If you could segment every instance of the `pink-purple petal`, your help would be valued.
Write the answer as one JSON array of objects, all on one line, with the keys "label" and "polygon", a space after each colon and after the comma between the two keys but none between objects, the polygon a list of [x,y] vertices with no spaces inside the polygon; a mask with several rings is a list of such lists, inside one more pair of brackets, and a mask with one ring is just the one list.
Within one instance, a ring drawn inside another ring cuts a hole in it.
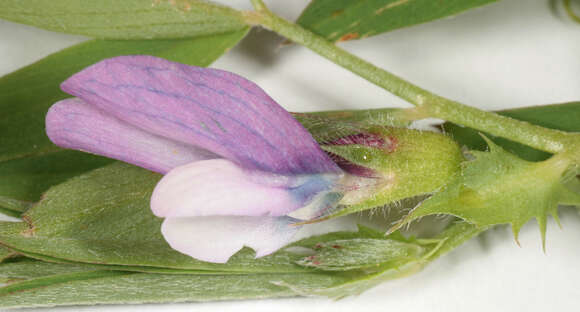
[{"label": "pink-purple petal", "polygon": [[335,185],[340,176],[335,174],[322,174],[291,176],[286,176],[241,168],[236,164],[224,159],[215,159],[191,163],[174,169],[162,178],[155,188],[151,200],[151,208],[155,215],[166,218],[181,217],[228,215],[237,216],[283,216],[312,202],[320,202],[320,197],[332,192]]},{"label": "pink-purple petal", "polygon": [[233,216],[215,216],[211,217],[166,218],[162,225],[161,231],[165,239],[173,249],[197,259],[204,261],[218,263],[225,263],[233,255],[245,246],[252,248],[256,251],[256,257],[266,256],[281,248],[290,242],[300,227],[292,225],[296,220],[286,217],[255,217]]},{"label": "pink-purple petal", "polygon": [[62,84],[62,90],[81,98],[108,113],[128,123],[152,133],[191,145],[197,145],[236,162],[245,168],[284,174],[300,174],[334,172],[341,171],[320,148],[308,132],[288,113],[255,84],[235,74],[219,70],[189,66],[150,56],[125,56],[104,60],[74,75]]},{"label": "pink-purple petal", "polygon": [[46,117],[46,132],[51,141],[61,147],[80,150],[120,160],[163,174],[176,167],[192,162],[220,157],[211,152],[152,134],[135,127],[107,114],[77,98],[71,98],[55,103],[50,109]]}]

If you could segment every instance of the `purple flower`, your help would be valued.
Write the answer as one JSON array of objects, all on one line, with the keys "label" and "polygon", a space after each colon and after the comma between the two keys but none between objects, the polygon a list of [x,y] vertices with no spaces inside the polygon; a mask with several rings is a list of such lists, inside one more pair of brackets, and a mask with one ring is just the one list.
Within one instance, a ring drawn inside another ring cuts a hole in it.
[{"label": "purple flower", "polygon": [[154,190],[150,206],[154,214],[165,219],[161,231],[172,248],[198,259],[213,262],[224,262],[244,246],[254,248],[257,257],[267,255],[286,245],[300,227],[294,223],[318,217],[336,205],[343,195],[337,188],[344,173],[321,149],[308,132],[288,113],[255,84],[235,74],[219,70],[189,66],[149,56],[125,56],[104,60],[74,75],[61,85],[63,90],[77,97],[58,102],[51,107],[46,118],[47,134],[54,143],[62,147],[81,150],[121,160],[165,175]]}]

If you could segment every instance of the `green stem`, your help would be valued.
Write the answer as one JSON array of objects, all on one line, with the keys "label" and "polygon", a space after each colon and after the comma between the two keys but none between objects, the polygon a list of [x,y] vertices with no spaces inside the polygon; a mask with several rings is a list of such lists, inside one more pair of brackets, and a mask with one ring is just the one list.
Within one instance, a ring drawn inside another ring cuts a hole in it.
[{"label": "green stem", "polygon": [[350,53],[321,37],[303,28],[276,15],[267,9],[261,0],[251,0],[257,11],[245,12],[246,21],[251,24],[265,27],[289,39],[294,42],[305,46],[313,51],[403,99],[417,106],[409,111],[409,115],[413,116],[419,119],[430,117],[438,118],[486,132],[493,135],[506,138],[551,153],[557,153],[572,148],[574,139],[569,133],[545,128],[489,112],[482,111],[445,98],[425,90]]},{"label": "green stem", "polygon": [[580,23],[580,16],[576,15],[572,7],[571,2],[570,0],[564,0],[564,7],[568,15],[575,21],[579,23]]}]

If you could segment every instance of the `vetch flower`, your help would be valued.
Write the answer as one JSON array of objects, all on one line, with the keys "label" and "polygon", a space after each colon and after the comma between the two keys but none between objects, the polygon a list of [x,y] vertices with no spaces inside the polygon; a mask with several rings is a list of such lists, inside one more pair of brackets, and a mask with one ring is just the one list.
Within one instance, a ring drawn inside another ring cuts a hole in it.
[{"label": "vetch flower", "polygon": [[343,196],[343,180],[346,175],[319,146],[305,128],[255,84],[239,76],[225,71],[184,65],[149,56],[124,56],[104,60],[72,76],[60,86],[64,91],[76,97],[58,102],[51,107],[46,118],[47,134],[54,143],[62,147],[81,150],[121,160],[165,175],[155,189],[151,201],[151,208],[154,214],[165,219],[161,231],[172,248],[198,259],[213,262],[225,262],[244,246],[254,248],[257,257],[269,254],[286,245],[299,228],[295,223],[319,217],[335,206]]}]

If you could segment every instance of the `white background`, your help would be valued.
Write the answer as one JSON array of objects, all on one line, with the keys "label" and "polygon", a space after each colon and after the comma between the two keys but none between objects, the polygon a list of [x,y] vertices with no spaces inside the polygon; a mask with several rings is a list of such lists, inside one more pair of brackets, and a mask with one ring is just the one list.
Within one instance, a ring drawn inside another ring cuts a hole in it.
[{"label": "white background", "polygon": [[[562,9],[553,9],[547,0],[505,0],[452,18],[417,26],[362,40],[340,44],[344,48],[421,86],[449,98],[485,109],[496,109],[580,100],[580,24],[574,24],[564,14]],[[561,209],[563,230],[550,221],[547,236],[547,253],[542,253],[539,232],[533,221],[524,227],[520,233],[521,248],[515,244],[509,228],[500,226],[474,239],[430,265],[422,272],[408,278],[385,283],[359,296],[336,301],[315,298],[160,305],[83,307],[59,308],[54,311],[346,311],[577,311],[580,294],[580,215],[573,209]],[[236,48],[216,62],[213,66],[238,73],[256,82],[288,110],[298,111],[395,106],[408,106],[404,102],[300,46],[280,46],[281,39],[266,31],[255,30]],[[0,74],[6,74],[58,50],[87,39],[82,37],[52,33],[21,25],[0,21]],[[275,12],[294,20],[308,1],[267,1]],[[244,1],[223,1],[238,7],[249,7]]]}]

